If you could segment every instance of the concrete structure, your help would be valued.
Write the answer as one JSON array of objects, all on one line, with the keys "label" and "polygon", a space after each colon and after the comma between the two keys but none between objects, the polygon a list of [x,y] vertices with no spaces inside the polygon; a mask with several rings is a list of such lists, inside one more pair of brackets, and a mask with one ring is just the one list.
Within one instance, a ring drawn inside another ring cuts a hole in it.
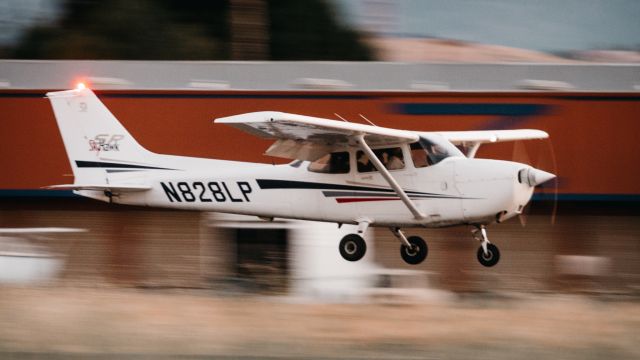
[{"label": "concrete structure", "polygon": [[[438,90],[465,91],[500,91],[531,90],[521,85],[523,81],[553,81],[568,84],[573,91],[638,91],[640,84],[640,64],[539,64],[525,63],[479,64],[348,62],[295,62],[289,61],[275,62],[253,61],[248,62],[192,61],[124,61],[0,60],[0,88],[11,89],[60,89],[72,87],[75,80],[94,78],[92,87],[100,89],[175,89],[212,90],[228,89],[237,90],[319,90],[392,91]],[[439,85],[433,88],[417,88],[415,84],[431,84]]]}]

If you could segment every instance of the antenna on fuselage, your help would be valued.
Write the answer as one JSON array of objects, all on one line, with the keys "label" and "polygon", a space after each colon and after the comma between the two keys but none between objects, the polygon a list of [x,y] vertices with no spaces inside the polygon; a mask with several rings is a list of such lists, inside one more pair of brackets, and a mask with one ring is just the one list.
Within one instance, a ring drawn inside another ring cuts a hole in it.
[{"label": "antenna on fuselage", "polygon": [[340,119],[345,122],[350,122],[344,118],[337,113],[334,113],[334,115],[335,115]]},{"label": "antenna on fuselage", "polygon": [[376,127],[378,126],[372,122],[367,118],[363,115],[362,114],[358,114],[359,116],[373,126],[377,126]]}]

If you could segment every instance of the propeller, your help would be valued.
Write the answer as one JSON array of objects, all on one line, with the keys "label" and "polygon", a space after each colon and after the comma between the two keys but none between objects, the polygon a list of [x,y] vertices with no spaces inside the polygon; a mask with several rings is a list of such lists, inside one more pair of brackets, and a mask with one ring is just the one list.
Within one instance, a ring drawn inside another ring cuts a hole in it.
[{"label": "propeller", "polygon": [[[550,139],[534,142],[532,142],[536,145],[535,152],[536,161],[532,161],[524,141],[518,141],[514,142],[512,158],[513,161],[531,165],[534,168],[527,171],[527,182],[532,186],[536,186],[541,185],[540,188],[548,188],[553,186],[553,198],[550,221],[553,226],[556,220],[557,210],[558,189],[557,166],[554,150]],[[527,216],[531,213],[532,203],[530,201],[519,216],[519,220],[523,228],[527,223]]]}]

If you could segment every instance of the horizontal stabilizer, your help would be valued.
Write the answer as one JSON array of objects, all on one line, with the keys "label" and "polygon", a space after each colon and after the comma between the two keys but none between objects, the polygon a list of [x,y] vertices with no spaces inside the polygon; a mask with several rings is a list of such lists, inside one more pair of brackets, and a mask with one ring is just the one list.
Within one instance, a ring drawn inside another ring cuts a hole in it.
[{"label": "horizontal stabilizer", "polygon": [[152,186],[146,185],[130,185],[120,184],[122,185],[114,184],[66,184],[62,185],[54,185],[46,187],[47,189],[60,190],[81,190],[102,191],[119,192],[117,193],[128,192],[137,192],[150,190]]}]

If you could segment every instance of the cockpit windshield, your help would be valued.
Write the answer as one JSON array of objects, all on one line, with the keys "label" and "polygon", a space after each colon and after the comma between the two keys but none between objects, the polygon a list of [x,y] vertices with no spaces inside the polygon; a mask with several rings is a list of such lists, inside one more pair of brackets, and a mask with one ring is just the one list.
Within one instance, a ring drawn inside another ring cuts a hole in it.
[{"label": "cockpit windshield", "polygon": [[419,143],[426,152],[431,165],[437,164],[444,159],[450,157],[464,157],[464,154],[450,142],[438,135],[427,135],[421,134],[420,136]]}]

